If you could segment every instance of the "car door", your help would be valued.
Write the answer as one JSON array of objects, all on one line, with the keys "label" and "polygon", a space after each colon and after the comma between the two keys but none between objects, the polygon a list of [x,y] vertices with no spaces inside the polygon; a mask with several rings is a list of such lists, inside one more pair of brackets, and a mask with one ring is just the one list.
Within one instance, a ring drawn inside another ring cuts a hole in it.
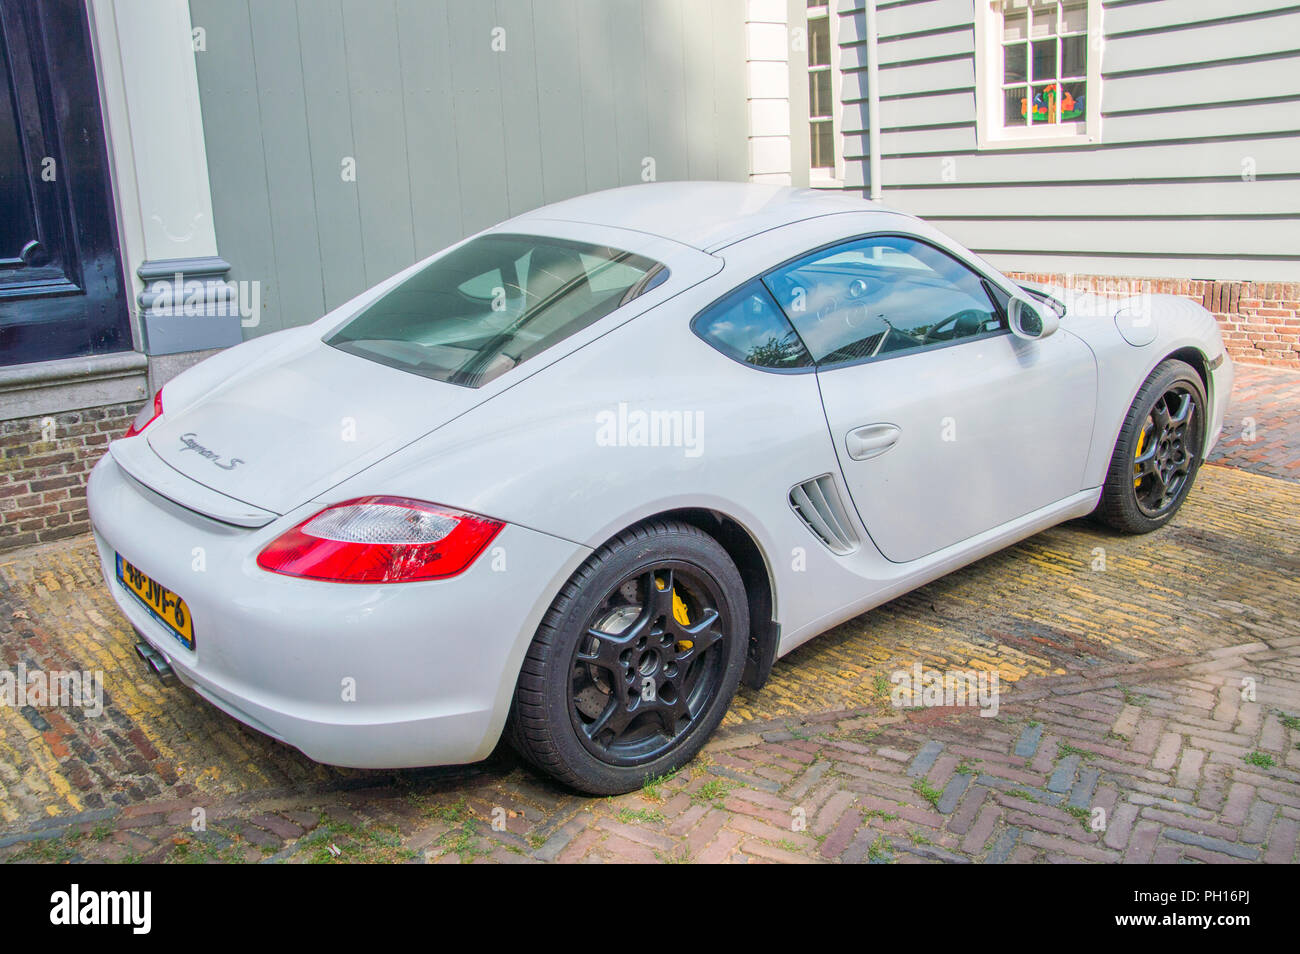
[{"label": "car door", "polygon": [[852,502],[876,546],[891,561],[908,563],[1079,492],[1091,436],[1096,397],[1096,371],[1091,349],[1063,329],[1041,340],[1024,340],[1009,333],[1005,317],[1006,293],[952,254],[911,235],[887,235],[855,240],[820,251],[770,272],[764,280],[793,323],[815,361],[826,418]]}]

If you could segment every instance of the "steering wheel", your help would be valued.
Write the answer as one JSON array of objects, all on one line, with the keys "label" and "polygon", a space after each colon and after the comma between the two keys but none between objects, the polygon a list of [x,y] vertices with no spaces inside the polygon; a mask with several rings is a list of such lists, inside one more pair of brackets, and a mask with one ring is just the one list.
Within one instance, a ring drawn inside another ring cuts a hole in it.
[{"label": "steering wheel", "polygon": [[977,309],[967,309],[949,316],[927,330],[922,339],[923,344],[941,340],[951,340],[951,338],[941,338],[940,334],[946,329],[956,329],[958,322],[967,317],[973,317],[977,324],[982,320],[982,315]]}]

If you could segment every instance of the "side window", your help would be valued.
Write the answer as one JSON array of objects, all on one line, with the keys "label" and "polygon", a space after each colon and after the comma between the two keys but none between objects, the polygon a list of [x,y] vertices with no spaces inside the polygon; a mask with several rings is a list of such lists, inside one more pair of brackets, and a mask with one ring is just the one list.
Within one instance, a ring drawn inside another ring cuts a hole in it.
[{"label": "side window", "polygon": [[756,279],[738,289],[697,316],[692,325],[696,333],[718,350],[739,361],[763,368],[786,369],[809,367],[812,361],[799,336],[773,300],[761,281]]},{"label": "side window", "polygon": [[878,236],[820,251],[769,273],[764,280],[818,365],[827,365],[864,360],[913,351],[998,332],[1005,327],[1003,312],[991,299],[982,279],[958,260],[921,241],[899,236]]}]

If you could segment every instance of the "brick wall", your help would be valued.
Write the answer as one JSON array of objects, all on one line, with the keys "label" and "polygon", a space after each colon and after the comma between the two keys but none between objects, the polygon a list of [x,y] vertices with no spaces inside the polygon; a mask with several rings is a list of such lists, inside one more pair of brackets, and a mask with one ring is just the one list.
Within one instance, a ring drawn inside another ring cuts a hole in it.
[{"label": "brick wall", "polygon": [[1181,295],[1201,304],[1216,316],[1230,357],[1235,361],[1300,369],[1300,283],[1191,280],[1151,278],[1120,278],[1113,276],[1077,274],[1008,272],[1009,277],[1051,285],[1115,294],[1117,289],[1126,288],[1138,293]]},{"label": "brick wall", "polygon": [[124,432],[142,405],[139,401],[52,415],[0,422],[0,552],[88,532],[89,524],[85,498],[85,483],[90,470],[106,449],[108,442]]}]

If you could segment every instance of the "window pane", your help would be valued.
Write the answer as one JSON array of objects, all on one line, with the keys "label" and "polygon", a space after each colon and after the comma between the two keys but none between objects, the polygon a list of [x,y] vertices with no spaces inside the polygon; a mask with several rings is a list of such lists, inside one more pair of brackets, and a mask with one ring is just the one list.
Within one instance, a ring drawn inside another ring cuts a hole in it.
[{"label": "window pane", "polygon": [[738,360],[761,367],[776,368],[793,368],[810,366],[811,360],[790,323],[776,306],[760,281],[755,280],[737,290],[699,316],[694,323],[695,331],[717,349]]},{"label": "window pane", "polygon": [[830,117],[832,113],[832,79],[830,70],[821,70],[808,73],[809,86],[810,117]]},{"label": "window pane", "polygon": [[1032,79],[1036,81],[1056,79],[1056,68],[1057,61],[1056,54],[1056,38],[1032,42]]},{"label": "window pane", "polygon": [[1061,41],[1061,73],[1062,77],[1075,76],[1086,76],[1086,68],[1087,37],[1081,36],[1064,37]]},{"label": "window pane", "polygon": [[1027,87],[1016,87],[1004,91],[1004,126],[1021,126],[1027,124]]},{"label": "window pane", "polygon": [[1032,11],[1030,34],[1034,38],[1053,36],[1056,32],[1056,17],[1055,4],[1045,7],[1035,7]]},{"label": "window pane", "polygon": [[596,255],[584,254],[580,256],[587,275],[587,279],[593,291],[599,293],[617,290],[624,292],[639,282],[645,275],[641,268],[626,261],[611,261]]},{"label": "window pane", "polygon": [[830,56],[829,18],[825,17],[808,20],[808,61],[810,66],[823,65],[829,65],[831,61]]},{"label": "window pane", "polygon": [[833,144],[833,124],[829,121],[810,123],[810,142],[811,146],[810,161],[811,167],[815,169],[828,169],[833,170],[835,166],[835,158]]},{"label": "window pane", "polygon": [[1087,28],[1087,11],[1086,4],[1077,4],[1064,7],[1060,30],[1061,33],[1080,32],[1085,32]]},{"label": "window pane", "polygon": [[1019,40],[1027,37],[1027,19],[1023,13],[1018,15],[1006,15],[1004,19],[1003,36],[1003,41]]},{"label": "window pane", "polygon": [[891,236],[864,240],[814,254],[769,273],[765,281],[818,364],[854,361],[909,351],[1000,330],[1003,322],[977,275],[945,253],[915,240]]},{"label": "window pane", "polygon": [[659,264],[647,258],[616,249],[565,240],[520,235],[494,234],[477,238],[436,259],[372,303],[326,340],[334,347],[386,365],[448,383],[477,388],[598,320],[620,306],[625,295]]},{"label": "window pane", "polygon": [[1061,97],[1061,89],[1056,83],[1033,87],[1033,115],[1032,120],[1034,124],[1058,123],[1058,101]]},{"label": "window pane", "polygon": [[1061,105],[1061,120],[1067,122],[1080,122],[1085,121],[1086,82],[1081,80],[1076,82],[1067,82],[1062,84]]},{"label": "window pane", "polygon": [[1025,82],[1028,78],[1027,71],[1027,59],[1028,51],[1027,46],[1024,42],[1004,45],[1004,74],[1003,83]]}]

